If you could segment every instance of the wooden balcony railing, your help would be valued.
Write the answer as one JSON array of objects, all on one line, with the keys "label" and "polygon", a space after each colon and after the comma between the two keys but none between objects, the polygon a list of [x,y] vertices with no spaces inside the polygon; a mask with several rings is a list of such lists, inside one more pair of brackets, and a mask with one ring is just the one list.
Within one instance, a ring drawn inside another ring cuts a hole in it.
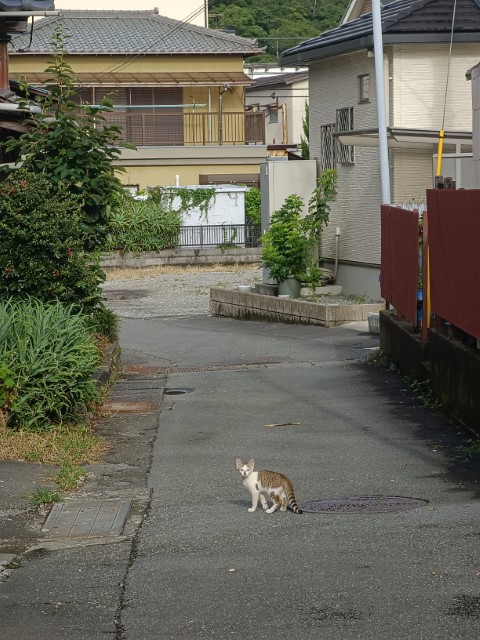
[{"label": "wooden balcony railing", "polygon": [[124,139],[138,146],[203,146],[261,144],[265,144],[265,122],[263,112],[228,112],[221,115],[217,112],[187,113],[179,113],[163,112],[147,113],[115,111],[106,115],[106,122],[120,127]]}]

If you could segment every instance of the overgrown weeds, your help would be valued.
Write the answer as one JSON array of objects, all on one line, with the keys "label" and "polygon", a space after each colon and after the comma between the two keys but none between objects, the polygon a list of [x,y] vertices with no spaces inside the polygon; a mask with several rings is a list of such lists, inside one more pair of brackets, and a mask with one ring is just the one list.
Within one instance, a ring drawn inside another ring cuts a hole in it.
[{"label": "overgrown weeds", "polygon": [[93,379],[93,374],[100,361],[101,354],[94,341],[85,318],[74,312],[73,307],[56,303],[47,305],[37,300],[31,299],[21,302],[8,301],[0,303],[0,361],[5,374],[2,378],[2,406],[8,427],[19,429],[49,430],[56,425],[68,421],[73,422],[83,413],[92,408],[99,399],[99,392]]},{"label": "overgrown weeds", "polygon": [[92,463],[98,461],[107,448],[104,440],[94,433],[90,425],[61,425],[52,430],[44,432],[33,431],[28,429],[12,430],[0,422],[0,459],[9,460],[24,460],[43,464],[60,468],[51,478],[61,490],[66,491],[76,488],[85,471],[81,465],[88,462]]}]

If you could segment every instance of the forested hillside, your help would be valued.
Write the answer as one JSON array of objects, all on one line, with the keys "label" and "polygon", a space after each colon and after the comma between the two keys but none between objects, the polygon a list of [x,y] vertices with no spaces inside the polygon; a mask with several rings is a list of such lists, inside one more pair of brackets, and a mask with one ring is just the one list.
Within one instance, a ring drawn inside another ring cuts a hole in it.
[{"label": "forested hillside", "polygon": [[211,28],[231,29],[235,31],[236,35],[257,39],[260,45],[267,47],[266,54],[255,59],[265,61],[276,61],[280,52],[295,45],[304,40],[317,35],[326,30],[337,27],[350,0],[224,0],[220,1],[210,0],[209,5],[209,24]]}]

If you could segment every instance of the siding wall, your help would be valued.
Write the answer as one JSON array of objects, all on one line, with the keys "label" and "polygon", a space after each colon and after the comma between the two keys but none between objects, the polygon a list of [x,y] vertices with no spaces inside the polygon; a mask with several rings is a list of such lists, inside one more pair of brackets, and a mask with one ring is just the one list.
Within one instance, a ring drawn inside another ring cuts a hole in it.
[{"label": "siding wall", "polygon": [[410,203],[423,204],[426,200],[426,188],[433,188],[433,166],[432,153],[429,151],[416,151],[401,149],[390,150],[391,159],[393,157],[392,176],[392,202],[395,204],[403,204]]},{"label": "siding wall", "polygon": [[[380,264],[380,210],[381,194],[378,149],[355,147],[355,165],[345,165],[337,164],[337,197],[332,207],[329,225],[322,235],[321,255],[326,258],[333,258],[335,253],[335,229],[340,226],[340,259],[350,261],[375,264]],[[335,122],[337,108],[354,107],[354,129],[375,128],[377,124],[374,78],[374,59],[367,56],[367,51],[320,61],[310,66],[310,136],[311,156],[320,160],[321,150],[320,126]],[[371,82],[371,103],[358,104],[357,76],[370,72]]]},{"label": "siding wall", "polygon": [[[399,45],[393,47],[393,101],[394,105],[392,125],[396,127],[432,129],[441,129],[442,120],[449,45]],[[471,88],[465,77],[466,71],[479,62],[480,50],[479,44],[454,43],[450,70],[445,125],[445,130],[455,130],[472,131]]]}]

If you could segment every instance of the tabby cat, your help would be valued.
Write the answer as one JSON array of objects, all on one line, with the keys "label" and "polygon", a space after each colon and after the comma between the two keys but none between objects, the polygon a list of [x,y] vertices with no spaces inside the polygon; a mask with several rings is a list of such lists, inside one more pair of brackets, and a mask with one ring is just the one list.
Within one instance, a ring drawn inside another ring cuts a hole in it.
[{"label": "tabby cat", "polygon": [[[243,479],[244,486],[249,490],[252,498],[252,506],[247,510],[250,512],[255,512],[259,498],[263,508],[267,513],[271,513],[280,508],[281,511],[287,511],[287,501],[293,511],[298,514],[302,514],[304,512],[298,507],[292,483],[286,476],[280,473],[266,470],[254,472],[254,459],[244,464],[238,457],[236,460],[236,467],[240,472]],[[272,506],[269,508],[265,495],[269,496],[273,502]]]}]

